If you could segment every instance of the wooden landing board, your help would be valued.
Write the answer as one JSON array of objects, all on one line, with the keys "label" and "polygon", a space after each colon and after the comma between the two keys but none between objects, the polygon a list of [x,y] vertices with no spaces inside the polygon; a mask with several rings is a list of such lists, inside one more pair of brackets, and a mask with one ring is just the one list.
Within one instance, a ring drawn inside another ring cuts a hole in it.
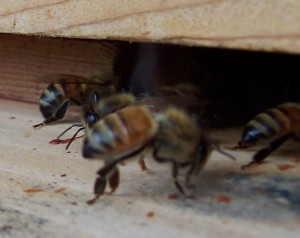
[{"label": "wooden landing board", "polygon": [[272,1],[250,0],[239,1],[233,0],[190,0],[180,1],[168,0],[160,1],[132,0],[128,1],[116,0],[87,0],[81,1],[73,0],[69,1],[61,0],[20,0],[15,2],[11,1],[2,1],[0,12],[0,32],[8,33],[29,34],[43,36],[101,39],[120,39],[132,41],[148,41],[165,42],[190,45],[237,48],[252,50],[280,51],[294,53],[300,53],[300,4],[299,0]]},{"label": "wooden landing board", "polygon": [[[42,120],[36,105],[4,100],[0,100],[0,107],[0,188],[1,192],[0,211],[0,236],[9,237],[137,237],[156,237],[162,234],[166,237],[224,237],[233,238],[243,237],[247,238],[268,237],[280,238],[285,237],[299,237],[300,207],[299,171],[300,165],[298,144],[290,143],[268,159],[266,164],[254,168],[247,172],[240,171],[240,166],[248,161],[255,150],[231,152],[238,159],[234,162],[215,152],[201,174],[193,179],[194,188],[186,190],[196,197],[192,199],[173,196],[178,193],[172,183],[170,167],[155,163],[149,155],[146,160],[150,172],[142,172],[135,161],[128,162],[125,166],[120,166],[121,182],[119,189],[112,195],[105,195],[93,206],[86,205],[86,201],[93,197],[92,191],[96,170],[102,166],[102,161],[87,161],[81,157],[81,140],[76,140],[67,153],[64,149],[65,145],[50,145],[49,141],[54,138],[69,124],[65,123],[36,130],[31,127]],[[222,146],[234,146],[240,135],[241,129],[214,131],[213,135]]]}]

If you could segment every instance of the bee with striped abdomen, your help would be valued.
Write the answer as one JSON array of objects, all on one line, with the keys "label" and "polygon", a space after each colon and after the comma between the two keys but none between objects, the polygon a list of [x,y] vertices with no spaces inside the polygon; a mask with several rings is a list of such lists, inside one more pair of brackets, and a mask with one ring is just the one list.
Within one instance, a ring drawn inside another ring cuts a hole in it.
[{"label": "bee with striped abdomen", "polygon": [[[203,100],[199,100],[196,88],[189,84],[180,84],[179,86],[175,85],[174,88],[169,87],[168,90],[173,92],[164,94],[165,92],[158,91],[159,95],[157,96],[141,96],[135,97],[129,93],[119,93],[107,96],[102,98],[101,101],[95,94],[92,98],[92,102],[83,108],[84,114],[82,118],[82,124],[75,124],[71,126],[61,133],[55,140],[59,140],[69,130],[74,127],[80,127],[71,139],[67,139],[69,142],[65,149],[68,149],[70,145],[74,140],[79,132],[84,129],[89,129],[89,127],[101,118],[109,114],[126,107],[132,105],[142,105],[148,107],[152,113],[156,113],[160,111],[170,105],[181,106],[187,108],[192,107],[196,107],[200,110],[204,109],[203,108]],[[168,87],[164,87],[165,90]]]},{"label": "bee with striped abdomen", "polygon": [[60,120],[64,117],[67,110],[69,106],[73,104],[80,106],[85,105],[90,103],[92,96],[96,94],[101,97],[112,94],[116,92],[116,79],[111,75],[99,75],[88,78],[83,77],[74,75],[68,75],[60,74],[56,75],[49,75],[41,80],[54,82],[44,89],[40,97],[39,103],[39,107],[42,114],[45,119],[43,122],[33,126],[35,128],[39,128],[46,125],[54,123]]},{"label": "bee with striped abdomen", "polygon": [[81,119],[82,123],[80,124],[74,124],[69,127],[60,134],[55,140],[59,140],[65,133],[74,127],[81,127],[77,131],[72,138],[68,139],[68,143],[65,150],[67,150],[71,144],[75,139],[78,133],[83,130],[89,130],[93,124],[94,124],[99,120],[107,115],[123,108],[134,104],[136,100],[134,96],[128,93],[119,93],[115,94],[105,97],[100,100],[97,96],[93,96],[93,101],[87,106],[83,107],[83,115]]},{"label": "bee with striped abdomen", "polygon": [[188,183],[191,176],[198,173],[206,163],[210,153],[214,147],[218,149],[208,138],[206,134],[194,118],[189,115],[182,110],[174,107],[168,107],[164,110],[154,115],[146,106],[130,106],[108,115],[94,124],[90,129],[86,131],[86,136],[83,147],[83,157],[103,159],[105,164],[97,173],[98,175],[94,187],[95,198],[87,203],[92,204],[104,193],[107,181],[111,189],[111,193],[115,191],[119,184],[119,173],[117,165],[133,156],[142,152],[147,148],[153,148],[153,158],[158,162],[167,162],[172,164],[172,175],[175,185],[181,194],[185,193],[177,178],[179,169],[184,168],[188,168],[186,176],[186,183]]},{"label": "bee with striped abdomen", "polygon": [[262,161],[269,155],[274,151],[280,147],[284,142],[290,138],[296,138],[298,137],[297,133],[300,129],[300,103],[287,102],[276,107],[259,114],[247,124],[244,130],[243,135],[241,140],[238,144],[234,149],[241,149],[251,147],[259,144],[265,142],[272,141],[267,147],[260,150],[254,155],[251,162],[246,165],[242,166],[243,169]]}]

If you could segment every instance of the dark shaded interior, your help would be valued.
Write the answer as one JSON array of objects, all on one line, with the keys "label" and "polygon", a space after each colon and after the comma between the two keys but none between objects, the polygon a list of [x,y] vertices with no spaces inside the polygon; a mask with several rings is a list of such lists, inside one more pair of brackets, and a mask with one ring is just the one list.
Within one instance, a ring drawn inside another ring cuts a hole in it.
[{"label": "dark shaded interior", "polygon": [[115,69],[116,73],[120,75],[122,87],[129,89],[135,94],[146,93],[152,93],[160,85],[167,85],[171,87],[178,82],[189,82],[199,87],[205,96],[208,105],[203,117],[207,125],[215,127],[224,126],[234,126],[244,123],[256,114],[265,109],[287,101],[298,101],[300,88],[300,56],[280,53],[274,53],[206,48],[180,46],[144,43],[133,43],[131,44],[125,44],[122,52],[116,60]]}]

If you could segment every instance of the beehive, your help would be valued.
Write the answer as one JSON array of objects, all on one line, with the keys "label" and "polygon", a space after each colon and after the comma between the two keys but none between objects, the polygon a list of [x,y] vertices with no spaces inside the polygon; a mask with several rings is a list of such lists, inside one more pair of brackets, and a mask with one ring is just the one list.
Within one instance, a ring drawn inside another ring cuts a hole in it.
[{"label": "beehive", "polygon": [[[193,180],[195,187],[189,190],[196,196],[193,200],[177,196],[171,180],[169,167],[155,163],[150,157],[146,159],[150,172],[142,172],[134,162],[121,167],[121,186],[113,196],[104,196],[93,207],[84,203],[93,196],[92,189],[96,171],[103,162],[83,160],[81,154],[81,140],[76,140],[69,151],[64,151],[64,145],[50,145],[49,141],[65,129],[68,122],[33,131],[32,125],[41,122],[42,118],[36,102],[45,83],[36,82],[40,76],[52,73],[69,73],[84,75],[112,67],[112,59],[105,56],[120,45],[130,42],[152,42],[204,47],[202,46],[296,54],[300,53],[300,4],[297,0],[275,1],[194,0],[178,1],[120,1],[80,1],[24,0],[14,3],[8,0],[0,4],[0,55],[2,59],[0,66],[1,79],[0,84],[1,142],[1,221],[0,234],[15,237],[19,236],[92,237],[152,237],[162,234],[169,237],[218,237],[222,235],[228,237],[283,237],[297,237],[299,233],[300,201],[299,184],[299,152],[297,143],[289,143],[268,159],[268,163],[245,172],[239,167],[249,161],[255,150],[231,152],[238,158],[234,163],[215,152],[203,172]],[[223,146],[232,146],[240,139],[241,128],[214,129],[213,136]]]}]

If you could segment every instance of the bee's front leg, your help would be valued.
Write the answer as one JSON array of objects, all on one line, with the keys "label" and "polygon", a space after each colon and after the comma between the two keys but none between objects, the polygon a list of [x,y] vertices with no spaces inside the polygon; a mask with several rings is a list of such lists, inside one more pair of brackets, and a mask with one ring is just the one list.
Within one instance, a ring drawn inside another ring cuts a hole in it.
[{"label": "bee's front leg", "polygon": [[87,200],[87,204],[91,205],[95,203],[104,192],[106,185],[107,182],[105,177],[100,177],[99,175],[96,180],[94,185],[94,189],[95,197],[92,199],[88,201]]},{"label": "bee's front leg", "polygon": [[118,186],[119,184],[119,172],[117,167],[117,161],[115,161],[105,160],[105,165],[96,173],[99,175],[96,179],[94,186],[94,191],[95,197],[87,202],[90,205],[95,203],[104,192],[106,187],[107,181],[107,179],[112,190],[110,193],[113,193]]}]

